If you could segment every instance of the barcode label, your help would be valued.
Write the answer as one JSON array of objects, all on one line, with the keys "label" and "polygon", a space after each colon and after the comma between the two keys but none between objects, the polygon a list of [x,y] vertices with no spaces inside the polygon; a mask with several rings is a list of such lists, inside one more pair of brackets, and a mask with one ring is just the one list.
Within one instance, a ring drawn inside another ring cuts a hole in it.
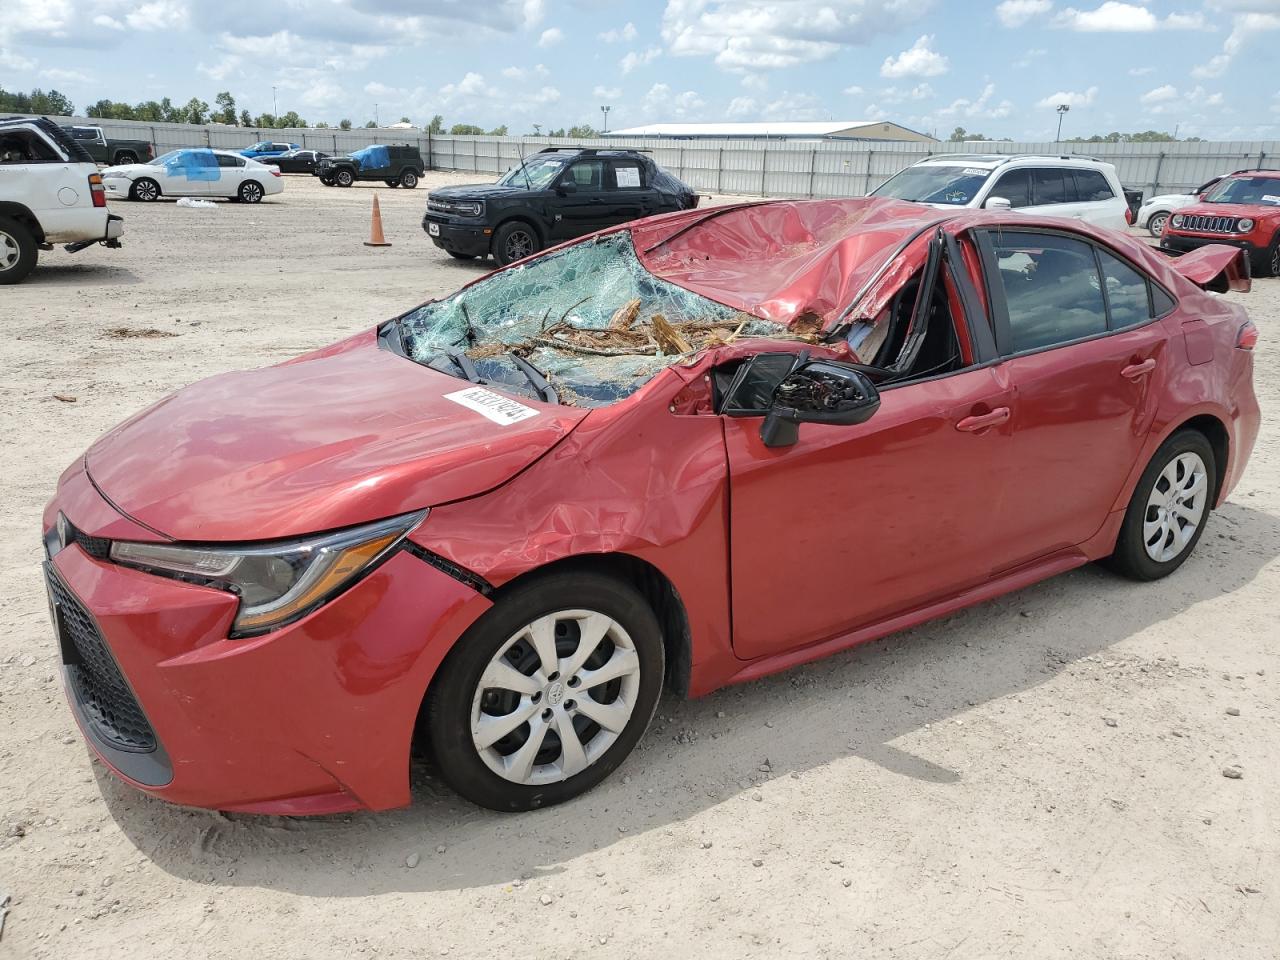
[{"label": "barcode label", "polygon": [[492,421],[504,426],[510,425],[538,415],[538,411],[509,398],[481,387],[474,387],[444,395],[446,399],[475,411]]}]

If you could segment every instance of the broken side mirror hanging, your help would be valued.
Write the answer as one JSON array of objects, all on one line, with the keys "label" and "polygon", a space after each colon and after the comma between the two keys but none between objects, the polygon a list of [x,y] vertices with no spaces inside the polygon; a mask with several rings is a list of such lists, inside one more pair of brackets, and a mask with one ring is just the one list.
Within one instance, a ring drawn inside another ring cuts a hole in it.
[{"label": "broken side mirror hanging", "polygon": [[798,439],[798,426],[801,422],[834,425],[854,425],[863,423],[875,413],[880,404],[880,395],[874,384],[864,373],[837,362],[819,360],[806,363],[788,375],[778,386],[760,431],[761,438],[766,447],[781,447],[795,444]]}]

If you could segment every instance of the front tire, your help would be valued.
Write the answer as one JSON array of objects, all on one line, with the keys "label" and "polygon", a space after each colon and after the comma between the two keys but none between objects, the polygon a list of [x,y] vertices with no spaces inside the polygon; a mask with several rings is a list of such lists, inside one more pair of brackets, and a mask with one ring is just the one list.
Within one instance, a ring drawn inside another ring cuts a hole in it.
[{"label": "front tire", "polygon": [[540,249],[541,244],[535,231],[529,224],[522,221],[509,221],[498,228],[493,239],[492,250],[494,258],[498,265],[504,266],[531,255]]},{"label": "front tire", "polygon": [[389,188],[395,188],[400,185],[399,181],[395,179],[388,179],[384,181]]},{"label": "front tire", "polygon": [[147,202],[154,202],[159,200],[162,194],[160,186],[156,181],[149,178],[144,177],[134,181],[130,189],[129,195],[132,200]]},{"label": "front tire", "polygon": [[1268,248],[1257,255],[1253,267],[1253,277],[1280,277],[1280,233],[1278,233]]},{"label": "front tire", "polygon": [[354,175],[350,170],[342,169],[335,174],[334,179],[337,186],[346,188],[352,186],[354,182]]},{"label": "front tire", "polygon": [[239,200],[249,204],[255,204],[260,202],[264,195],[264,189],[258,182],[251,180],[245,180],[240,186],[237,195]]},{"label": "front tire", "polygon": [[1167,225],[1169,213],[1161,211],[1152,215],[1147,222],[1147,229],[1150,235],[1156,238],[1161,237]]},{"label": "front tire", "polygon": [[400,185],[407,189],[414,189],[418,184],[419,178],[416,172],[412,170],[403,170],[399,180]]},{"label": "front tire", "polygon": [[638,742],[656,710],[664,674],[663,638],[656,616],[639,592],[626,583],[591,572],[573,571],[541,576],[513,588],[460,639],[434,682],[426,713],[430,742],[443,779],[464,798],[497,811],[524,811],[568,801],[595,786],[618,767]]},{"label": "front tire", "polygon": [[39,250],[31,230],[17,221],[7,217],[0,217],[0,285],[16,284],[26,278],[38,263]]},{"label": "front tire", "polygon": [[1136,486],[1122,524],[1115,551],[1107,560],[1107,566],[1132,579],[1146,581],[1160,579],[1172,573],[1190,556],[1202,534],[1216,497],[1216,458],[1212,447],[1203,433],[1186,428],[1173,435],[1158,449]]}]

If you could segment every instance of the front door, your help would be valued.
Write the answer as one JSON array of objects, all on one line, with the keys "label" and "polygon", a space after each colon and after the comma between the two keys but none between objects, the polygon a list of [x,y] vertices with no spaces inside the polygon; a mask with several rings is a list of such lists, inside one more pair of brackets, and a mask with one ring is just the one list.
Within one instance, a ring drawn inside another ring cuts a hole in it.
[{"label": "front door", "polygon": [[567,192],[557,191],[552,203],[554,211],[552,233],[553,239],[557,241],[575,238],[609,226],[615,222],[613,215],[614,194],[606,186],[606,160],[599,158],[576,159],[561,175],[557,184],[573,183],[573,187]]},{"label": "front door", "polygon": [[1007,421],[1011,394],[996,367],[966,369],[940,378],[882,389],[880,410],[858,426],[801,425],[795,446],[767,449],[759,437],[761,418],[724,418],[730,478],[731,571],[734,649],[746,660],[821,641],[954,593],[988,578],[992,543],[996,541],[1011,440]]},{"label": "front door", "polygon": [[1144,465],[1137,462],[1153,421],[1162,381],[1168,375],[1167,338],[1163,326],[1152,317],[1151,279],[1107,249],[1078,237],[1018,228],[979,236],[995,318],[997,346],[1006,359],[1002,365],[1014,389],[1012,457],[1016,466],[1005,493],[999,563],[1002,569],[1083,543],[1100,530],[1129,476]]}]

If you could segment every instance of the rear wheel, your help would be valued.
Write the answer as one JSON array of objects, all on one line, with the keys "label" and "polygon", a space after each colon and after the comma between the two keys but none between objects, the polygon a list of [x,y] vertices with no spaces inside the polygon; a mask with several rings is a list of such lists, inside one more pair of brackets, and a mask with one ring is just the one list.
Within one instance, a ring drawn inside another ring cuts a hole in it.
[{"label": "rear wheel", "polygon": [[264,193],[263,187],[255,181],[251,180],[246,180],[241,185],[238,191],[238,198],[245,203],[256,204],[262,200]]},{"label": "rear wheel", "polygon": [[130,189],[130,198],[134,200],[149,202],[157,201],[161,196],[161,189],[157,182],[144,176],[134,181]]},{"label": "rear wheel", "polygon": [[354,174],[349,170],[345,169],[341,169],[334,175],[334,180],[339,187],[351,187],[354,181]]},{"label": "rear wheel", "polygon": [[122,151],[117,153],[114,159],[114,164],[118,165],[133,164],[139,162],[136,154],[130,151]]},{"label": "rear wheel", "polygon": [[540,249],[540,242],[533,228],[523,221],[509,221],[498,228],[495,234],[492,247],[495,260],[501,267],[530,255]]},{"label": "rear wheel", "polygon": [[1192,552],[1202,533],[1216,495],[1216,461],[1212,446],[1201,432],[1188,429],[1174,434],[1158,450],[1137,484],[1126,512],[1114,552],[1107,562],[1116,571],[1137,580],[1155,580],[1168,575],[1178,568]]},{"label": "rear wheel", "polygon": [[1151,236],[1159,238],[1163,233],[1168,221],[1169,213],[1161,211],[1154,214],[1148,219],[1147,228]]},{"label": "rear wheel", "polygon": [[408,189],[416,188],[419,181],[417,173],[414,170],[409,169],[402,171],[399,180],[400,185]]},{"label": "rear wheel", "polygon": [[462,797],[499,811],[523,811],[567,801],[596,785],[618,767],[640,739],[656,708],[662,684],[664,661],[661,631],[652,610],[636,590],[623,582],[589,572],[565,572],[538,578],[512,589],[459,640],[435,682],[427,711],[428,735],[443,777]]},{"label": "rear wheel", "polygon": [[0,285],[16,284],[25,278],[34,268],[38,260],[39,251],[34,237],[29,228],[10,218],[0,216]]}]

